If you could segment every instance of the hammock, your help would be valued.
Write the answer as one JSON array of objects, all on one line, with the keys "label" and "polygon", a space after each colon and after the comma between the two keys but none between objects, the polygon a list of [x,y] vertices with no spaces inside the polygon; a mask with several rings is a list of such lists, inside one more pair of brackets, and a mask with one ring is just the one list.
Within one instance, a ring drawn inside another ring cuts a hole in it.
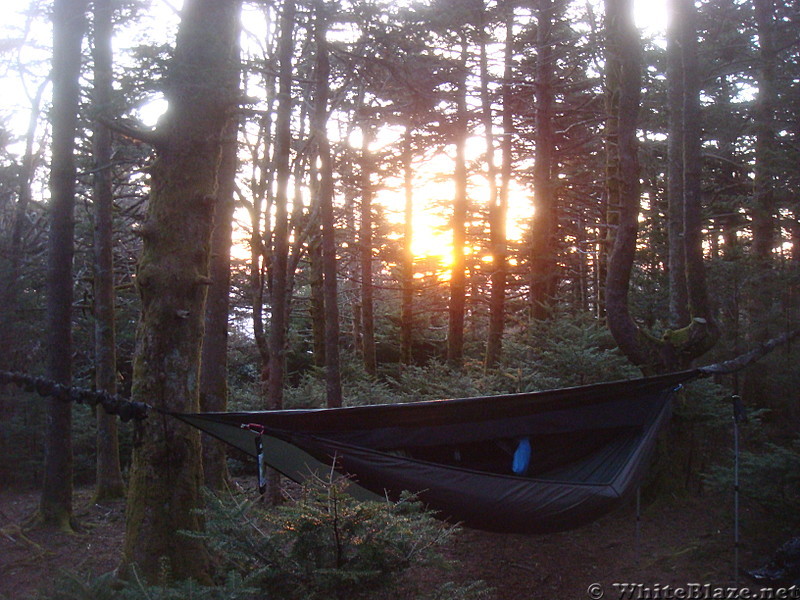
[{"label": "hammock", "polygon": [[332,468],[353,480],[350,492],[363,499],[396,498],[404,491],[411,491],[442,517],[476,528],[499,532],[536,533],[560,531],[584,525],[616,508],[635,491],[646,471],[659,432],[669,419],[672,397],[681,384],[704,373],[698,369],[661,376],[531,393],[388,405],[373,405],[341,408],[225,413],[175,414],[180,419],[258,459],[260,474],[267,464],[298,483],[313,474],[324,477]]}]

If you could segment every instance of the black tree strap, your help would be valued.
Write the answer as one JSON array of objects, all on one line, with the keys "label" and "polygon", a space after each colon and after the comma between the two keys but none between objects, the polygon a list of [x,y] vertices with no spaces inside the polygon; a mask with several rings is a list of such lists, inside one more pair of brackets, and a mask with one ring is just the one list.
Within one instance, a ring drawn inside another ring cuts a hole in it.
[{"label": "black tree strap", "polygon": [[41,377],[34,377],[16,372],[0,371],[0,384],[14,384],[29,392],[34,392],[44,397],[50,397],[65,402],[71,402],[85,404],[92,406],[101,405],[108,414],[119,416],[122,421],[139,420],[146,418],[150,406],[144,403],[131,401],[120,396],[85,388],[66,386]]}]

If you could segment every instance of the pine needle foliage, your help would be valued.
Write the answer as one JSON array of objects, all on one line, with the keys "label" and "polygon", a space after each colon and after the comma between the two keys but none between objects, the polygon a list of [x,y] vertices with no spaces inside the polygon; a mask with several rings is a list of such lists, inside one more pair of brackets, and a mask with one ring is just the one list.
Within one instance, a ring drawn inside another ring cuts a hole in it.
[{"label": "pine needle foliage", "polygon": [[238,573],[230,572],[224,580],[217,585],[211,586],[202,585],[193,580],[163,582],[156,585],[149,585],[136,577],[129,581],[121,581],[112,574],[106,574],[95,578],[85,579],[73,574],[63,574],[56,582],[52,590],[39,597],[45,600],[252,600],[256,598],[269,600],[263,596],[259,596],[257,588],[252,586]]},{"label": "pine needle foliage", "polygon": [[[739,478],[741,495],[755,502],[778,518],[779,522],[792,526],[800,525],[800,440],[795,440],[794,444],[782,446],[768,441],[759,451],[746,451],[741,453]],[[718,465],[711,469],[706,476],[706,482],[713,489],[720,491],[729,491],[733,486],[733,469],[733,459],[724,465]]]},{"label": "pine needle foliage", "polygon": [[421,586],[410,574],[422,567],[447,569],[453,566],[442,558],[441,550],[456,529],[437,520],[411,495],[396,502],[382,501],[366,502],[357,500],[347,493],[348,480],[331,474],[329,479],[311,478],[307,484],[294,488],[295,497],[274,508],[239,494],[216,495],[206,492],[205,532],[185,534],[204,539],[216,555],[219,577],[214,586],[201,585],[192,580],[174,581],[166,564],[157,585],[149,585],[134,574],[129,581],[121,581],[109,574],[89,579],[73,574],[65,574],[52,589],[40,596],[42,600],[261,600],[381,599],[386,598],[425,600],[489,600],[493,591],[481,581],[448,582],[435,586]]},{"label": "pine needle foliage", "polygon": [[[271,597],[291,599],[370,598],[394,589],[411,567],[443,563],[439,549],[452,535],[453,528],[436,520],[412,497],[405,497],[396,502],[365,502],[356,500],[347,493],[348,480],[332,476],[329,480],[311,479],[295,493],[297,497],[283,505],[267,508],[257,502],[232,495],[228,497],[209,496],[204,536],[223,562],[224,569],[244,573]],[[439,596],[456,597],[477,593],[458,587],[459,596]]]}]

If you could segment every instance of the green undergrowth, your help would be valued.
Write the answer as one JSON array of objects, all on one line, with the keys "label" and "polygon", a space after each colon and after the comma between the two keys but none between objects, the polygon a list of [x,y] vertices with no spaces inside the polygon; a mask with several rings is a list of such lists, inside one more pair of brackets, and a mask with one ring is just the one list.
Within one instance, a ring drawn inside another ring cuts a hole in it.
[{"label": "green undergrowth", "polygon": [[126,582],[107,575],[87,580],[72,575],[64,577],[42,600],[103,600],[114,598],[125,600],[229,600],[279,599],[284,600],[362,599],[479,600],[494,597],[482,581],[449,581],[457,566],[443,557],[444,547],[455,531],[454,527],[437,520],[410,495],[397,502],[359,502],[347,493],[348,480],[334,477],[326,481],[315,479],[295,490],[293,498],[276,507],[266,507],[258,500],[231,493],[221,495],[206,494],[205,533],[189,535],[203,538],[216,558],[218,579],[215,586],[203,586],[191,581],[171,581],[167,567],[161,581],[149,586],[135,576]]}]

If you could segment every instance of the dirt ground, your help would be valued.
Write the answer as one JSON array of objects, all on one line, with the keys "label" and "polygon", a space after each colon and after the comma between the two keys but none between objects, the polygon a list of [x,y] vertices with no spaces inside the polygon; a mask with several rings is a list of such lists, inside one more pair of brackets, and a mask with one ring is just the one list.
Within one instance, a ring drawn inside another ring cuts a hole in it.
[{"label": "dirt ground", "polygon": [[[499,600],[527,600],[539,598],[571,600],[625,597],[616,583],[642,584],[650,587],[671,585],[708,584],[725,587],[735,585],[731,498],[666,498],[644,506],[638,536],[634,508],[630,506],[579,530],[540,536],[502,535],[464,529],[458,533],[445,553],[462,564],[458,572],[435,576],[458,581],[481,579],[494,589]],[[0,491],[0,598],[26,600],[62,572],[102,574],[117,567],[124,533],[124,503],[90,504],[91,489],[76,491],[75,512],[83,530],[71,535],[39,529],[25,530],[18,525],[33,513],[39,497],[35,491]],[[788,538],[789,532],[781,531],[745,508],[743,512],[744,536],[739,565],[747,570],[761,565],[776,547]],[[596,588],[589,590],[590,584],[599,584],[605,595],[599,596]],[[737,585],[759,588],[743,579]],[[650,594],[651,598],[676,596]]]}]

